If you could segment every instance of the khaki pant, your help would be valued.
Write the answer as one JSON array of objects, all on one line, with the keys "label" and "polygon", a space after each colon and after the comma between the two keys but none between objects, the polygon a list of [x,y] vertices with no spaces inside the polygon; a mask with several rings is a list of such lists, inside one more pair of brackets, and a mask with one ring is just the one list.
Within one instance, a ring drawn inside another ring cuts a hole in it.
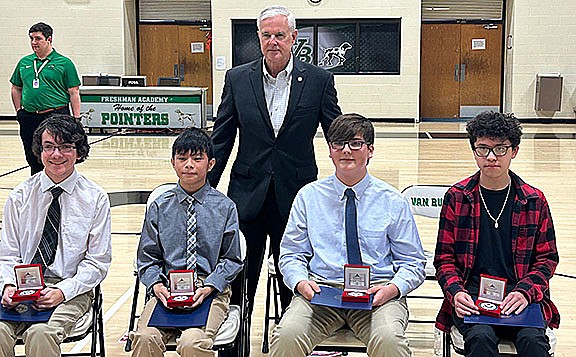
[{"label": "khaki pant", "polygon": [[154,297],[147,302],[141,315],[138,321],[136,331],[130,332],[130,338],[133,342],[134,347],[132,356],[139,357],[162,357],[166,349],[166,344],[171,337],[180,335],[176,340],[177,345],[176,350],[181,356],[188,357],[213,357],[214,353],[212,349],[214,343],[214,339],[222,323],[227,316],[229,309],[229,304],[231,293],[230,287],[227,287],[225,291],[217,295],[213,300],[210,309],[206,326],[202,328],[190,328],[182,331],[177,329],[161,329],[147,326],[156,305],[158,303],[158,299]]},{"label": "khaki pant", "polygon": [[[27,357],[57,357],[61,355],[60,345],[70,332],[76,323],[90,308],[93,298],[93,291],[78,296],[57,306],[47,323],[23,323],[4,321],[0,321],[0,356],[10,357],[14,355],[14,348],[17,336],[21,336],[25,344],[25,353]],[[47,284],[51,280],[47,278]]]},{"label": "khaki pant", "polygon": [[346,323],[354,333],[367,347],[368,355],[378,357],[406,357],[412,355],[405,333],[408,319],[408,310],[405,298],[389,301],[380,307],[374,307],[371,311],[359,310],[349,310],[313,305],[302,296],[298,295],[293,298],[280,323],[274,330],[271,339],[271,357],[296,357],[309,355],[315,347]]}]

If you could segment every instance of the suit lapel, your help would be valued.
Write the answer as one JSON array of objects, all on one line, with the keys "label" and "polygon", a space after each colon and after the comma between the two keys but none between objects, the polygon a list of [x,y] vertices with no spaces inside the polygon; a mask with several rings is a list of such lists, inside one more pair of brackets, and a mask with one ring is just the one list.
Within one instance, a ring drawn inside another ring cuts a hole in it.
[{"label": "suit lapel", "polygon": [[306,71],[302,64],[298,59],[294,58],[293,70],[292,74],[291,83],[290,93],[287,110],[281,127],[278,134],[279,136],[285,128],[289,123],[297,106],[300,97],[306,80]]},{"label": "suit lapel", "polygon": [[269,128],[271,133],[273,134],[273,129],[266,104],[264,91],[263,84],[263,60],[257,60],[251,68],[249,75],[250,80],[252,89],[259,109],[261,113],[261,117]]}]

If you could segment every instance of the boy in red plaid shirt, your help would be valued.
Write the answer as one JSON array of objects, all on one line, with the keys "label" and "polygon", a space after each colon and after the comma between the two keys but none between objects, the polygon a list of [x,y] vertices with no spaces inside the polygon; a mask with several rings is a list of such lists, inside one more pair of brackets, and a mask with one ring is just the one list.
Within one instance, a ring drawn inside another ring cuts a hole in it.
[{"label": "boy in red plaid shirt", "polygon": [[518,152],[522,131],[518,120],[512,115],[484,111],[467,124],[468,137],[479,171],[454,185],[447,191],[442,208],[434,263],[437,278],[445,296],[444,301],[436,321],[436,326],[447,333],[454,324],[464,337],[466,356],[498,356],[498,344],[501,337],[513,341],[520,356],[549,356],[550,345],[544,328],[514,327],[463,323],[463,316],[479,313],[472,297],[478,297],[480,273],[507,279],[505,297],[501,305],[502,314],[520,313],[531,303],[540,303],[547,326],[555,328],[559,327],[560,317],[557,309],[550,299],[549,284],[559,260],[553,223],[547,200],[542,192],[526,183],[508,168]]}]

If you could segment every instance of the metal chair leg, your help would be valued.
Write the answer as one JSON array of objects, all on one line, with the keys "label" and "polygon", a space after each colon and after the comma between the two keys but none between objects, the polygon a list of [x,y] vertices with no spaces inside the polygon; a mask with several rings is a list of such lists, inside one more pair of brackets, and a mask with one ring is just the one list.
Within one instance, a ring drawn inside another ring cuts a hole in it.
[{"label": "metal chair leg", "polygon": [[279,324],[280,320],[280,312],[279,308],[280,304],[279,299],[279,288],[278,281],[276,276],[275,274],[272,278],[273,282],[272,281],[274,294],[273,296],[274,306],[274,320],[276,324]]},{"label": "metal chair leg", "polygon": [[262,349],[262,353],[269,354],[269,323],[270,319],[269,315],[270,307],[270,299],[275,297],[271,297],[270,292],[271,294],[271,289],[272,279],[270,275],[268,275],[267,282],[267,289],[266,298],[264,322],[263,336]]},{"label": "metal chair leg", "polygon": [[443,348],[444,354],[443,352],[443,357],[450,357],[451,355],[451,339],[449,335],[449,334],[444,332],[443,335]]},{"label": "metal chair leg", "polygon": [[103,322],[102,309],[103,300],[102,295],[100,295],[99,304],[99,310],[100,312],[98,317],[99,335],[100,355],[101,357],[105,357],[106,353],[105,348],[104,324]]},{"label": "metal chair leg", "polygon": [[[139,286],[140,284],[138,276],[136,274],[136,280],[134,290],[130,319],[128,332],[133,331],[134,329],[136,317],[137,304],[138,300],[139,290]],[[129,337],[127,338],[124,350],[127,352],[130,352],[132,348],[132,342]]]},{"label": "metal chair leg", "polygon": [[100,304],[100,286],[98,285],[95,289],[94,293],[94,297],[92,305],[92,331],[91,348],[90,353],[92,357],[97,356],[97,351],[96,347],[98,339],[97,340],[98,334],[98,317],[100,316],[99,312]]}]

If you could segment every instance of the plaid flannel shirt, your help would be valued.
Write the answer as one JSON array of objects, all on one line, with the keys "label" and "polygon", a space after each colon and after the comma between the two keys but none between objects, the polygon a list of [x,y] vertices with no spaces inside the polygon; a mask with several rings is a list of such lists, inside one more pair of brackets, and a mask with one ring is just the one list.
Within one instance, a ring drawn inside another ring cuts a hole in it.
[{"label": "plaid flannel shirt", "polygon": [[[515,274],[518,282],[513,290],[523,293],[530,303],[540,303],[548,326],[554,328],[559,326],[560,318],[558,310],[550,299],[549,282],[553,275],[559,260],[553,223],[547,200],[541,191],[527,184],[518,176],[510,171],[511,178],[517,194],[514,200],[512,218],[512,248]],[[479,172],[452,186],[445,195],[441,212],[434,263],[437,278],[445,297],[441,308],[436,319],[436,327],[445,332],[449,332],[452,322],[453,299],[457,292],[464,291],[475,261],[478,243],[480,222]]]}]

